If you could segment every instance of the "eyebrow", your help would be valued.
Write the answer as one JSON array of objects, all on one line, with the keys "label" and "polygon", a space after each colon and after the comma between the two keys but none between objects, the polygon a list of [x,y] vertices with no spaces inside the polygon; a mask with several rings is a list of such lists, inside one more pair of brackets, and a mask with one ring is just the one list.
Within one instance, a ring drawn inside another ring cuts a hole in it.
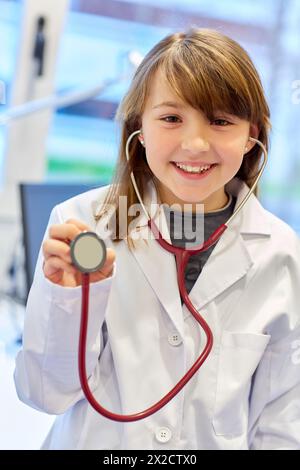
[{"label": "eyebrow", "polygon": [[[185,108],[185,104],[182,104],[171,101],[164,101],[152,107],[152,109],[157,109],[161,107],[171,107],[175,109],[181,109]],[[229,117],[231,119],[238,119],[240,118],[232,113],[219,110],[217,110],[213,112],[216,115],[220,115],[225,117]]]},{"label": "eyebrow", "polygon": [[166,101],[161,103],[160,103],[152,107],[152,109],[156,109],[162,107],[170,107],[174,108],[179,109],[184,107],[185,106],[178,103],[170,101]]}]

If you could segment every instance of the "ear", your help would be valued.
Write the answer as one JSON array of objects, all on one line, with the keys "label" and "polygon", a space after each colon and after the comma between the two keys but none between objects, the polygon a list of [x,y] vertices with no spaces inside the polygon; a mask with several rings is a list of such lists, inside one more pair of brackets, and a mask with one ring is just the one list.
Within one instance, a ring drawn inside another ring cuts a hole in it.
[{"label": "ear", "polygon": [[[250,137],[257,139],[259,139],[258,138],[260,131],[257,125],[255,124],[250,124],[249,134],[249,138]],[[246,144],[245,149],[245,153],[247,153],[257,144],[249,139]]]},{"label": "ear", "polygon": [[258,139],[258,138],[260,131],[257,125],[255,124],[250,124],[250,136],[256,139]]}]

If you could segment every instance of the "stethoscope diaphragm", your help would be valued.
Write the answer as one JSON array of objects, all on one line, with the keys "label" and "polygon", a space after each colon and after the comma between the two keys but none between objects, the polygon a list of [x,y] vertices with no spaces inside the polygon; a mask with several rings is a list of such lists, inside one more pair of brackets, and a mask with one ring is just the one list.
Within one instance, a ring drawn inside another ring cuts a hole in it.
[{"label": "stethoscope diaphragm", "polygon": [[86,231],[81,233],[72,241],[70,245],[72,262],[81,272],[86,273],[90,273],[95,272],[100,270],[104,264],[106,260],[106,246],[104,242],[97,234],[93,232]]}]

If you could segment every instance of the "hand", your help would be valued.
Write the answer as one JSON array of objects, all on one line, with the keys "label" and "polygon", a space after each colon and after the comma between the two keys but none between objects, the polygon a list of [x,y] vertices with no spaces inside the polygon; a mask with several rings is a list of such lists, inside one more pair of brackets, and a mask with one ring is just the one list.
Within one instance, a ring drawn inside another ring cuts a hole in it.
[{"label": "hand", "polygon": [[[76,236],[84,231],[92,231],[89,227],[80,221],[74,219],[70,219],[66,223],[53,225],[49,229],[49,239],[45,240],[42,247],[44,258],[43,271],[46,278],[52,282],[61,286],[68,287],[75,287],[81,285],[81,273],[72,263],[70,251],[70,243]],[[100,270],[94,273],[90,273],[90,282],[93,283],[107,278],[111,276],[113,269],[113,264],[115,260],[115,251],[109,248],[107,250],[107,258],[105,263]]]}]

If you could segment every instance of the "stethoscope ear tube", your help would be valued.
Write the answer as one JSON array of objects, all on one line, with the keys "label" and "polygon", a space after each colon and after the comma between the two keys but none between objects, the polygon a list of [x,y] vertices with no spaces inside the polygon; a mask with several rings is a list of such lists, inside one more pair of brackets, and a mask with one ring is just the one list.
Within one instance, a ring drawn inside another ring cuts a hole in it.
[{"label": "stethoscope ear tube", "polygon": [[[240,211],[246,203],[255,189],[263,173],[268,160],[268,154],[266,148],[263,143],[256,139],[249,136],[249,140],[259,145],[263,152],[264,161],[259,171],[257,176],[248,193],[235,210],[231,217],[230,217],[226,223],[227,226],[231,221]],[[145,215],[148,221],[152,219],[151,218],[142,200],[133,172],[131,172],[130,177],[137,197]],[[130,144],[133,138],[141,133],[141,129],[133,132],[128,138],[126,144],[125,150],[126,158],[129,163],[130,157],[129,150]]]},{"label": "stethoscope ear tube", "polygon": [[[129,415],[123,415],[114,413],[107,410],[96,401],[90,389],[87,377],[85,351],[86,353],[86,346],[88,323],[89,297],[89,272],[82,269],[82,306],[78,354],[79,376],[82,389],[87,399],[93,408],[100,414],[109,419],[120,422],[131,422],[140,420],[148,417],[158,411],[168,403],[171,399],[175,397],[196,373],[207,358],[213,346],[213,337],[212,332],[208,324],[200,314],[191,301],[186,290],[184,279],[185,268],[189,259],[192,255],[206,250],[218,241],[226,229],[231,220],[233,219],[246,203],[257,185],[266,165],[268,156],[265,146],[257,139],[249,138],[262,148],[264,155],[264,162],[250,190],[227,222],[219,227],[215,231],[202,245],[189,250],[174,246],[164,240],[155,223],[150,217],[142,201],[133,173],[131,173],[131,178],[136,194],[148,220],[148,226],[155,236],[158,243],[165,249],[175,255],[177,271],[178,284],[181,297],[186,306],[195,319],[203,329],[206,335],[206,343],[202,352],[196,361],[176,385],[161,399],[156,403],[147,409],[141,412]],[[129,158],[129,144],[134,135],[140,134],[140,129],[131,134],[128,139],[126,145],[126,151],[127,161]],[[75,259],[81,267],[85,263],[79,262],[75,254]]]},{"label": "stethoscope ear tube", "polygon": [[238,206],[233,213],[226,223],[227,227],[229,225],[232,220],[241,210],[247,202],[257,186],[259,181],[261,178],[267,163],[268,159],[268,154],[266,149],[263,143],[258,140],[254,138],[250,137],[249,140],[253,142],[254,142],[260,146],[263,152],[263,158],[264,156],[263,162],[255,180],[250,189],[245,197]]}]

